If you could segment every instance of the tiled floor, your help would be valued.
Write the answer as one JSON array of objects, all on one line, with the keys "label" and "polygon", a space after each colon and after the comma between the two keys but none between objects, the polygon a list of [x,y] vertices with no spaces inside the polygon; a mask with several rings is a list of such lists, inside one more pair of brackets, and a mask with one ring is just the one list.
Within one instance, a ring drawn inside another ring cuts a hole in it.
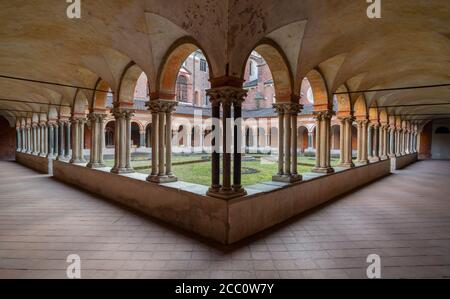
[{"label": "tiled floor", "polygon": [[366,278],[366,258],[370,253],[381,256],[383,278],[433,278],[450,277],[450,161],[425,161],[417,164],[269,231],[232,247],[224,247],[205,241],[118,206],[98,197],[65,185],[11,162],[0,162],[0,278],[66,278],[66,259],[69,254],[81,255],[82,278]]}]

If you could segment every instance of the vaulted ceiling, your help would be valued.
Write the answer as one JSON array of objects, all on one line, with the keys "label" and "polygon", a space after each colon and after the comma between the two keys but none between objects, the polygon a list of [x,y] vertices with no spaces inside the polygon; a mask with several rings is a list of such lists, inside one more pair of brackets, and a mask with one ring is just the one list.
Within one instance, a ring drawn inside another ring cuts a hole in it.
[{"label": "vaulted ceiling", "polygon": [[[166,52],[177,39],[186,36],[194,38],[205,52],[215,76],[231,75],[241,77],[246,58],[262,38],[271,38],[283,49],[292,72],[296,92],[300,92],[302,79],[312,68],[319,68],[325,78],[330,94],[345,84],[350,91],[444,84],[450,84],[450,2],[446,0],[406,0],[382,1],[382,19],[369,19],[366,14],[368,5],[365,0],[346,1],[324,0],[140,0],[101,0],[81,2],[81,19],[69,19],[65,13],[69,4],[61,0],[32,1],[26,0],[0,1],[0,75],[58,83],[71,87],[0,78],[0,98],[15,101],[0,101],[0,114],[12,120],[24,111],[47,112],[50,106],[36,103],[41,102],[57,105],[73,105],[76,90],[73,86],[93,88],[100,77],[114,90],[118,88],[123,70],[133,60],[147,75],[151,85],[156,83],[157,74]],[[354,101],[363,93],[369,106],[403,105],[387,109],[390,114],[410,115],[409,119],[423,120],[422,114],[450,114],[450,86],[434,88],[355,93],[351,95]],[[417,103],[449,103],[445,106],[409,106]]]}]

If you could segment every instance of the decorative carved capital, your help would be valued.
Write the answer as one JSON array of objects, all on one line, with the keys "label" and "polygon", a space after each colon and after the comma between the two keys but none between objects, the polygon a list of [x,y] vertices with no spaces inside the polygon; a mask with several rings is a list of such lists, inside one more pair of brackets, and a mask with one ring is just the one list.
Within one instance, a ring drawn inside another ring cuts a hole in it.
[{"label": "decorative carved capital", "polygon": [[176,110],[176,106],[179,104],[175,101],[171,100],[153,100],[146,104],[149,109],[152,113],[171,113]]},{"label": "decorative carved capital", "polygon": [[133,116],[135,112],[134,110],[128,109],[119,108],[115,108],[111,111],[112,113],[116,119],[131,119]]},{"label": "decorative carved capital", "polygon": [[233,105],[237,107],[241,106],[247,95],[247,91],[241,88],[229,86],[219,87],[210,89],[206,91],[210,99],[211,105],[216,107],[221,104],[225,106],[228,105]]},{"label": "decorative carved capital", "polygon": [[331,119],[335,113],[333,112],[335,111],[328,110],[324,110],[322,111],[314,111],[313,113],[314,117],[317,121],[326,120],[326,119],[331,120]]},{"label": "decorative carved capital", "polygon": [[298,103],[293,103],[290,102],[286,103],[279,103],[273,104],[273,106],[275,110],[278,114],[287,114],[298,115],[301,111],[303,109],[303,105],[302,105]]}]

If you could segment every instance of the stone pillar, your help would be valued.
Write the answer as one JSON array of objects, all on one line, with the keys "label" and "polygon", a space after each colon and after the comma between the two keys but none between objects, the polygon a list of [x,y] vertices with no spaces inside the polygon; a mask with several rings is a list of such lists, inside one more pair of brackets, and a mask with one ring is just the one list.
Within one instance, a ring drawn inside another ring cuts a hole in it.
[{"label": "stone pillar", "polygon": [[331,140],[330,132],[331,130],[331,119],[333,115],[333,111],[325,110],[327,111],[322,111],[314,112],[315,117],[317,122],[316,133],[316,167],[311,171],[317,173],[332,173],[335,171],[331,166],[330,146]]},{"label": "stone pillar", "polygon": [[32,127],[32,155],[38,155],[37,144],[37,124],[33,124]]},{"label": "stone pillar", "polygon": [[372,153],[372,158],[369,160],[372,162],[377,162],[381,160],[380,158],[379,151],[379,143],[380,139],[379,134],[380,130],[380,126],[378,123],[374,123],[373,125],[372,123],[373,135],[373,139],[372,137],[373,142]]},{"label": "stone pillar", "polygon": [[115,118],[116,127],[115,128],[115,164],[111,171],[111,172],[116,174],[133,173],[134,171],[131,165],[131,118],[135,112],[129,109],[116,107],[113,111],[113,114]]},{"label": "stone pillar", "polygon": [[21,152],[24,153],[27,151],[27,139],[26,128],[24,125],[21,130],[22,138],[22,142],[23,144]]},{"label": "stone pillar", "polygon": [[54,125],[54,150],[55,158],[57,159],[59,155],[59,141],[60,143],[59,136],[59,124],[56,122]]},{"label": "stone pillar", "polygon": [[47,151],[48,147],[47,146],[47,142],[45,138],[46,137],[45,132],[45,123],[41,123],[39,126],[38,130],[40,131],[40,149],[39,156],[44,157],[48,156],[47,155]]},{"label": "stone pillar", "polygon": [[32,150],[31,139],[31,132],[30,125],[27,125],[26,130],[27,147],[27,149],[26,153],[31,154]]},{"label": "stone pillar", "polygon": [[21,141],[20,132],[20,128],[18,127],[16,127],[16,151],[20,151],[21,147]]},{"label": "stone pillar", "polygon": [[388,158],[388,142],[389,138],[388,137],[388,131],[389,127],[387,124],[383,124],[381,128],[381,157],[380,155],[381,160],[387,160]]},{"label": "stone pillar", "polygon": [[405,140],[406,138],[405,147],[405,152],[406,154],[410,154],[411,153],[410,150],[410,130],[408,130],[407,129],[406,134]]},{"label": "stone pillar", "polygon": [[54,128],[53,123],[49,122],[47,126],[48,128],[47,136],[48,138],[48,151],[47,158],[52,159],[54,158]]},{"label": "stone pillar", "polygon": [[[219,139],[220,133],[218,132],[220,115],[220,105],[223,109],[222,128],[223,168],[222,184],[220,184],[220,147],[215,143],[214,148],[212,166],[212,185],[207,194],[209,196],[224,199],[230,199],[246,195],[246,191],[241,186],[241,167],[240,169],[241,158],[240,154],[242,150],[239,146],[240,142],[234,142],[234,149],[232,140],[237,141],[236,137],[242,140],[242,126],[240,121],[236,124],[232,125],[237,116],[241,113],[241,106],[247,93],[248,92],[240,87],[230,86],[211,87],[207,92],[213,107],[214,129],[215,139]],[[231,156],[232,152],[234,157],[234,168],[233,185],[231,185]],[[241,80],[234,82],[242,85]],[[234,110],[235,115],[233,115],[232,106]],[[232,133],[237,133],[234,137]]]},{"label": "stone pillar", "polygon": [[104,132],[104,119],[107,118],[105,114],[98,113],[92,112],[94,113],[89,114],[88,118],[90,122],[91,128],[91,141],[90,160],[86,167],[90,168],[100,168],[105,167],[103,159],[103,154]]},{"label": "stone pillar", "polygon": [[140,132],[140,146],[138,147],[142,148],[146,146],[146,133],[147,132],[144,131]]},{"label": "stone pillar", "polygon": [[273,181],[292,183],[302,180],[302,177],[298,174],[297,163],[297,118],[303,106],[297,103],[278,103],[273,105],[279,117],[279,167],[277,175],[273,176]]},{"label": "stone pillar", "polygon": [[65,121],[60,121],[59,124],[59,138],[58,151],[58,155],[57,160],[60,161],[64,161],[66,156],[65,149]]},{"label": "stone pillar", "polygon": [[69,121],[68,120],[65,124],[65,160],[70,160],[71,154],[71,138],[72,140],[71,133],[71,122]]},{"label": "stone pillar", "polygon": [[72,120],[72,146],[73,144],[72,157],[69,163],[76,164],[81,164],[86,163],[83,152],[84,144],[84,126],[86,121],[84,118],[74,117]]},{"label": "stone pillar", "polygon": [[371,123],[369,121],[367,128],[367,140],[368,154],[368,158],[370,162],[373,158],[373,127]]},{"label": "stone pillar", "polygon": [[178,103],[172,100],[151,100],[148,106],[152,114],[152,131],[151,135],[152,143],[152,171],[150,175],[147,179],[149,182],[158,183],[168,183],[177,181],[177,177],[173,175],[172,170],[172,115]]},{"label": "stone pillar", "polygon": [[402,156],[406,155],[406,146],[405,141],[406,143],[406,138],[405,138],[406,136],[405,129],[402,129],[401,132],[401,138],[400,142],[401,148],[401,154]]},{"label": "stone pillar", "polygon": [[308,150],[313,150],[314,146],[313,148],[314,136],[314,132],[308,132]]},{"label": "stone pillar", "polygon": [[353,162],[352,151],[352,127],[354,120],[353,116],[344,117],[340,118],[341,126],[340,132],[341,154],[341,159],[339,167],[350,168],[356,167]]},{"label": "stone pillar", "polygon": [[357,122],[358,126],[358,135],[357,139],[358,143],[358,154],[357,163],[360,165],[365,165],[369,163],[368,154],[368,135],[367,137],[368,131],[368,120],[360,120]]},{"label": "stone pillar", "polygon": [[395,156],[395,133],[395,127],[391,126],[390,128],[389,126],[389,136],[390,140],[389,145],[389,156],[390,158],[394,158]]}]

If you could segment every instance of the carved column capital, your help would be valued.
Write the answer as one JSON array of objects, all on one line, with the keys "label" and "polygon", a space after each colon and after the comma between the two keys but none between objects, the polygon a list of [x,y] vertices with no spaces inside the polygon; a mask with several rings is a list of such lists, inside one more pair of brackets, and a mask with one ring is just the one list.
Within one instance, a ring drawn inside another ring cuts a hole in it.
[{"label": "carved column capital", "polygon": [[162,112],[167,113],[171,113],[176,110],[176,106],[179,104],[175,101],[171,100],[151,100],[151,101],[146,104],[146,105],[151,113],[160,113]]},{"label": "carved column capital", "polygon": [[319,121],[319,120],[323,120],[327,119],[331,120],[331,119],[335,113],[334,112],[334,111],[329,110],[326,110],[322,111],[314,111],[313,114],[315,119]]},{"label": "carved column capital", "polygon": [[221,105],[230,105],[241,106],[247,95],[247,91],[241,88],[229,86],[219,87],[210,89],[206,91],[208,96],[210,97],[210,101],[213,106]]}]

